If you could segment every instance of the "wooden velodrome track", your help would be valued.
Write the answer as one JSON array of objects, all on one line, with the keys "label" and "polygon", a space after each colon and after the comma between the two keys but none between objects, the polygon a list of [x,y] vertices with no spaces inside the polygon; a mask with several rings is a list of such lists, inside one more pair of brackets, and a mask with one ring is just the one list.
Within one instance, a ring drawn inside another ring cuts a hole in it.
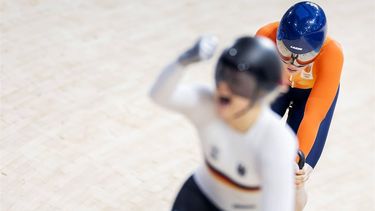
[{"label": "wooden velodrome track", "polygon": [[[147,91],[162,67],[188,46],[202,33],[216,34],[220,40],[220,50],[239,35],[254,34],[257,28],[269,22],[280,19],[283,13],[295,1],[215,0],[202,1],[196,0],[173,1],[163,0],[60,0],[2,0],[0,4],[1,56],[1,125],[0,155],[1,211],[64,211],[161,210],[168,210],[180,185],[195,168],[201,160],[198,140],[193,127],[179,115],[165,111],[151,103],[147,96]],[[318,0],[319,4],[325,9],[328,17],[330,35],[341,42],[345,53],[345,65],[343,71],[340,96],[325,150],[315,171],[308,184],[310,197],[306,211],[329,210],[341,211],[374,210],[374,138],[375,125],[374,62],[375,6],[372,0],[356,1],[349,0],[331,1]],[[212,83],[213,67],[215,59],[191,68],[186,75],[184,82]]]}]

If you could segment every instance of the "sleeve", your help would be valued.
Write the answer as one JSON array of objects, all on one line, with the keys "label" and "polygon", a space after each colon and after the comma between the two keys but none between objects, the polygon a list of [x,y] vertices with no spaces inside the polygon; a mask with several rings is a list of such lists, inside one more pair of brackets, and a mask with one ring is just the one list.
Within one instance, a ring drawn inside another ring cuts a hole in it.
[{"label": "sleeve", "polygon": [[256,32],[256,36],[260,36],[268,38],[274,42],[276,42],[276,38],[277,30],[279,23],[280,22],[274,22],[269,24],[268,24],[262,27]]},{"label": "sleeve", "polygon": [[314,63],[315,69],[318,70],[316,81],[308,99],[306,105],[303,118],[297,132],[300,148],[307,157],[313,146],[321,123],[324,119],[332,104],[337,92],[339,86],[344,57],[342,51],[338,44],[332,40],[332,43],[328,44]]},{"label": "sleeve", "polygon": [[[256,32],[256,36],[264,37],[269,39],[276,44],[276,39],[279,22],[273,22],[262,27]],[[279,84],[283,86],[281,88],[286,90],[288,89],[290,84],[289,79],[289,74],[286,72],[288,71],[282,71],[282,79]]]},{"label": "sleeve", "polygon": [[294,211],[295,201],[295,191],[294,172],[295,160],[297,149],[297,141],[292,131],[289,132],[287,136],[273,135],[271,139],[265,140],[260,151],[260,164],[262,195],[261,201],[262,211]]},{"label": "sleeve", "polygon": [[165,108],[176,111],[183,114],[189,118],[194,119],[199,118],[199,111],[198,107],[202,102],[204,96],[204,92],[208,90],[203,86],[193,85],[177,85],[182,77],[185,70],[184,67],[176,62],[171,63],[171,64],[164,68],[149,92],[149,94],[152,100],[159,105]]}]

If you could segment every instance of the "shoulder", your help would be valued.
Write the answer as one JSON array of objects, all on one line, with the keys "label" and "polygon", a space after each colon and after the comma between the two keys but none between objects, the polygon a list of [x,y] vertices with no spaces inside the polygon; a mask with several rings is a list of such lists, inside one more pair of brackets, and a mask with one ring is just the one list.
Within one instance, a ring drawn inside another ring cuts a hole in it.
[{"label": "shoulder", "polygon": [[210,86],[206,85],[193,83],[194,84],[190,84],[190,85],[194,91],[198,94],[197,96],[203,101],[212,102],[214,99],[214,88]]},{"label": "shoulder", "polygon": [[[192,84],[188,84],[184,85],[183,86],[190,90],[193,93],[192,96],[189,96],[189,92],[179,92],[182,94],[181,98],[188,99],[190,99],[185,102],[188,104],[193,104],[190,106],[188,106],[194,108],[189,112],[189,116],[194,120],[199,123],[199,122],[203,122],[213,117],[215,109],[214,108],[215,104],[214,103],[214,87],[206,85],[193,83]],[[183,87],[180,88],[184,89]]]},{"label": "shoulder", "polygon": [[343,50],[341,44],[337,41],[330,37],[327,37],[327,39],[323,45],[318,59],[326,58],[333,59],[332,57],[338,58],[339,57],[343,57]]},{"label": "shoulder", "polygon": [[329,47],[336,48],[340,50],[342,50],[342,47],[340,43],[336,40],[329,36],[327,36],[327,41],[326,39],[325,45],[327,45]]},{"label": "shoulder", "polygon": [[177,94],[181,97],[187,98],[192,97],[197,98],[194,100],[207,100],[211,99],[212,101],[214,94],[214,88],[207,85],[200,84],[196,83],[190,83],[188,84],[183,84],[178,86]]},{"label": "shoulder", "polygon": [[273,22],[271,23],[270,23],[261,27],[256,33],[256,36],[261,36],[266,37],[274,41],[276,40],[276,36],[278,27],[279,26],[279,22]]},{"label": "shoulder", "polygon": [[[323,78],[327,78],[326,82],[330,84],[335,86],[339,83],[339,79],[341,74],[344,61],[344,57],[343,50],[340,44],[335,40],[329,37],[327,37],[327,39],[324,44],[318,56],[314,62],[315,69],[319,75],[326,75],[327,77],[320,77],[321,79]],[[335,78],[336,83],[332,84],[332,82]],[[327,76],[330,79],[328,80]],[[329,69],[329,71],[326,70]]]}]

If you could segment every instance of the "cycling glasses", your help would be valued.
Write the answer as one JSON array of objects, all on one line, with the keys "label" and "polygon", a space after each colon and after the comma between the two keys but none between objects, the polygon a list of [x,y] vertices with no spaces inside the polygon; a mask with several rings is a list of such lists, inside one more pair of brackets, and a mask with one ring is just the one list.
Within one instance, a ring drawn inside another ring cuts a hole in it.
[{"label": "cycling glasses", "polygon": [[277,49],[282,61],[286,64],[291,64],[297,67],[304,67],[308,65],[313,62],[316,57],[319,53],[319,51],[312,51],[302,54],[297,54],[290,51],[285,45],[282,40],[278,40],[276,41],[277,45]]}]

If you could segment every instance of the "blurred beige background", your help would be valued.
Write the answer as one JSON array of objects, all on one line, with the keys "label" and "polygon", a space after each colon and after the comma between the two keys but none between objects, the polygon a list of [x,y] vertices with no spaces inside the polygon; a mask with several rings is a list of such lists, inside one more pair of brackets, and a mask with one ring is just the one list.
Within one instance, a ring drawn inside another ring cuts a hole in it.
[{"label": "blurred beige background", "polygon": [[[258,28],[269,22],[279,20],[288,7],[297,1],[213,0],[202,1],[196,0],[173,1],[163,0],[146,1],[142,0],[0,0],[1,63],[0,180],[0,210],[13,211],[88,210],[93,211],[132,210],[168,210],[180,185],[192,172],[201,160],[197,137],[191,125],[180,115],[168,112],[152,104],[147,96],[147,91],[162,67],[174,58],[200,35],[206,33],[216,34],[220,40],[220,50],[233,41],[237,36],[255,33]],[[343,45],[345,56],[345,63],[342,77],[341,91],[326,148],[308,185],[310,197],[306,211],[328,210],[335,211],[374,210],[375,197],[374,185],[375,95],[374,78],[375,65],[374,42],[375,2],[370,0],[358,1],[347,0],[333,1],[318,0],[328,16],[329,34]],[[212,84],[214,60],[191,67],[183,82],[199,82]]]}]

